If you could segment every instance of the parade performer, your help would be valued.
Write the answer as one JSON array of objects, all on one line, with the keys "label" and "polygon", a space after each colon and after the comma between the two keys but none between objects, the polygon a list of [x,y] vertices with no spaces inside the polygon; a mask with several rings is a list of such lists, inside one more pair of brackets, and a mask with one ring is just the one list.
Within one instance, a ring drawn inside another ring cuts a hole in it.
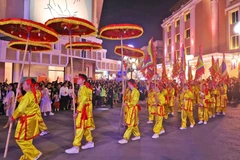
[{"label": "parade performer", "polygon": [[187,116],[190,122],[190,128],[193,128],[195,124],[194,118],[193,115],[193,96],[194,96],[192,92],[189,88],[189,86],[185,84],[183,91],[184,95],[183,96],[183,107],[182,111],[181,116],[182,121],[180,129],[181,130],[187,129]]},{"label": "parade performer", "polygon": [[93,138],[91,132],[90,128],[92,127],[91,124],[90,116],[89,98],[90,100],[89,90],[85,84],[86,84],[87,80],[87,76],[83,74],[79,74],[79,76],[77,82],[80,86],[80,88],[78,92],[78,102],[77,100],[78,106],[75,114],[73,117],[75,118],[76,128],[75,137],[73,143],[73,147],[64,151],[68,154],[74,154],[79,153],[79,148],[81,144],[81,141],[83,137],[84,135],[88,143],[80,148],[85,149],[93,148],[94,146]]},{"label": "parade performer", "polygon": [[205,83],[202,84],[202,89],[199,96],[200,96],[200,101],[198,109],[198,116],[199,120],[198,124],[203,124],[201,123],[207,124],[209,117],[209,108],[211,95],[209,91],[208,90],[207,84]]},{"label": "parade performer", "polygon": [[[125,103],[129,101],[130,101],[131,93],[131,91],[127,85],[125,92],[123,94],[123,102]],[[128,107],[124,107],[124,122],[123,126],[127,125],[125,123],[127,120]]]},{"label": "parade performer", "polygon": [[169,87],[169,105],[168,114],[170,114],[174,115],[174,109],[175,95],[175,89],[173,88],[173,84],[170,84]]},{"label": "parade performer", "polygon": [[164,111],[164,105],[166,102],[164,94],[162,92],[162,86],[158,86],[155,91],[156,95],[155,93],[155,101],[154,105],[156,108],[156,114],[155,119],[156,117],[155,124],[153,129],[154,135],[151,137],[155,139],[160,137],[158,136],[162,134],[164,133],[165,133],[165,131],[163,125]]},{"label": "parade performer", "polygon": [[18,106],[14,112],[12,117],[12,121],[19,119],[15,133],[15,138],[17,143],[21,149],[24,155],[20,157],[20,160],[36,160],[43,154],[38,150],[37,150],[33,144],[32,145],[33,139],[39,135],[39,128],[38,115],[37,115],[40,111],[40,109],[38,103],[39,101],[37,97],[36,92],[35,86],[36,82],[34,79],[30,78],[24,82],[23,87],[23,88],[26,92],[26,93],[22,98]]},{"label": "parade performer", "polygon": [[209,108],[209,118],[213,118],[211,117],[215,118],[216,110],[216,98],[217,90],[215,86],[216,85],[212,85],[210,93],[211,93],[211,97],[209,103],[210,103]]},{"label": "parade performer", "polygon": [[169,93],[170,95],[167,84],[164,85],[163,93],[165,97],[166,103],[164,105],[165,112],[164,117],[166,119],[168,119],[168,115],[169,105]]},{"label": "parade performer", "polygon": [[220,104],[217,109],[217,115],[220,115],[222,113],[224,116],[226,113],[226,100],[227,102],[226,87],[223,85],[221,85],[220,88]]},{"label": "parade performer", "polygon": [[184,96],[183,87],[179,87],[178,90],[179,91],[178,94],[178,112],[180,112],[181,113],[183,109],[184,101],[183,103],[184,97],[183,99]]},{"label": "parade performer", "polygon": [[151,82],[150,87],[148,92],[147,103],[147,107],[149,116],[148,117],[148,122],[146,123],[150,124],[153,123],[155,116],[155,110],[156,110],[155,106],[152,105],[155,103],[155,94],[156,94],[154,90],[154,84],[152,83]]},{"label": "parade performer", "polygon": [[93,110],[92,97],[93,97],[91,84],[88,82],[85,83],[87,88],[88,88],[89,96],[88,102],[89,106],[89,112],[90,118],[89,116],[91,124],[91,128],[89,129],[94,130],[95,129],[95,125],[93,115]]},{"label": "parade performer", "polygon": [[127,115],[125,123],[126,123],[128,127],[124,134],[123,139],[118,141],[118,143],[123,144],[124,144],[128,143],[128,139],[129,140],[132,133],[136,137],[132,138],[133,141],[141,139],[140,138],[140,132],[138,126],[139,122],[138,115],[138,110],[140,110],[140,106],[138,105],[140,94],[136,87],[136,85],[135,80],[131,79],[129,80],[128,81],[128,86],[131,90],[131,95],[128,102],[127,100],[123,105],[128,108],[127,111]]}]

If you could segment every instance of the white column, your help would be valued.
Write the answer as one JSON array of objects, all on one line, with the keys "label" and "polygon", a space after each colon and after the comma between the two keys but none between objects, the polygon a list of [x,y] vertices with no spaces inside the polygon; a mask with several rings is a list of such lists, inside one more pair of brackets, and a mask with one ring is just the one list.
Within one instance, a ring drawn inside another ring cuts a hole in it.
[{"label": "white column", "polygon": [[170,62],[174,60],[173,57],[174,59],[175,45],[175,39],[176,31],[175,26],[175,22],[173,19],[171,26],[171,57]]},{"label": "white column", "polygon": [[16,63],[14,63],[13,66],[13,71],[12,75],[13,73],[12,78],[13,78],[12,82],[18,82],[19,81],[19,77],[21,66],[20,64]]},{"label": "white column", "polygon": [[168,52],[168,39],[167,26],[164,26],[164,30],[163,28],[164,32],[164,56],[165,58]]},{"label": "white column", "polygon": [[185,27],[184,14],[182,14],[180,18],[180,29],[179,27],[180,33],[180,44],[179,42],[180,46],[180,48],[182,44],[185,44],[185,36],[184,38]]},{"label": "white column", "polygon": [[193,56],[194,55],[196,54],[195,49],[195,7],[191,9],[190,14],[190,52]]},{"label": "white column", "polygon": [[213,53],[218,52],[218,37],[219,39],[218,35],[219,31],[218,24],[218,0],[211,0],[211,4],[212,16],[212,51]]},{"label": "white column", "polygon": [[30,19],[30,0],[24,0],[24,16],[23,14],[24,19]]}]

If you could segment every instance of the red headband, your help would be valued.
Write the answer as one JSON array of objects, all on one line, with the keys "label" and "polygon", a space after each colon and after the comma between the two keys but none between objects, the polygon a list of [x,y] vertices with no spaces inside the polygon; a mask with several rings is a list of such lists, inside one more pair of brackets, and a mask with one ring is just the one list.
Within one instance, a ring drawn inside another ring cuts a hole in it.
[{"label": "red headband", "polygon": [[30,85],[32,93],[33,93],[35,100],[36,103],[38,103],[36,93],[36,88],[35,87],[36,85],[32,83],[32,79],[30,78],[26,80],[26,82],[29,86]]}]

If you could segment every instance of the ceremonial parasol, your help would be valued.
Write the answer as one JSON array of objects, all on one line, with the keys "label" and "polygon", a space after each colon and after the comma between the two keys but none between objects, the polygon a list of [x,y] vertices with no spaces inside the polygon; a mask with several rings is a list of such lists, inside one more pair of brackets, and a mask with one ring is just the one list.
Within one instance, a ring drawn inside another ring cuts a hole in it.
[{"label": "ceremonial parasol", "polygon": [[123,51],[123,56],[127,56],[131,58],[142,58],[144,56],[144,52],[140,49],[127,46],[128,45],[124,45],[122,46],[118,45],[116,46],[115,47],[114,52],[119,55],[121,56],[122,55],[121,51],[122,53],[122,49]]},{"label": "ceremonial parasol", "polygon": [[[28,46],[27,50],[29,53],[29,62],[28,77],[30,77],[30,73],[31,59],[32,52],[43,52],[50,51],[52,50],[52,46],[49,44],[43,44],[32,42],[28,42]],[[24,51],[25,50],[26,42],[24,41],[13,41],[8,44],[8,48],[16,50]]]},{"label": "ceremonial parasol", "polygon": [[[123,46],[123,40],[136,38],[140,37],[143,33],[143,29],[141,26],[134,24],[110,24],[100,29],[100,37],[105,39],[112,40],[120,40],[121,42],[121,46]],[[123,48],[121,48],[122,66],[122,85],[123,93],[124,95],[124,90],[123,73]],[[120,117],[122,117],[123,107],[124,107],[122,102]]]},{"label": "ceremonial parasol", "polygon": [[[86,50],[84,51],[88,50],[92,51],[93,50],[97,50],[102,49],[102,45],[98,43],[92,42],[73,42],[71,46],[70,43],[67,43],[66,45],[66,49],[69,49],[72,45],[72,49],[77,50]],[[82,70],[84,70],[84,55],[83,57]]]},{"label": "ceremonial parasol", "polygon": [[[27,20],[19,18],[9,18],[5,19],[1,19],[0,22],[0,33],[15,39],[26,41],[26,44],[24,53],[23,60],[20,72],[18,84],[19,89],[22,77],[23,69],[26,57],[26,54],[29,42],[53,43],[55,43],[59,40],[58,36],[56,32],[50,28],[40,23],[29,20]],[[4,154],[4,158],[6,158],[7,154],[9,141],[12,127],[12,123],[10,123],[10,125],[7,140]],[[17,98],[18,97],[16,96],[13,104],[14,108],[13,110],[15,109]],[[18,89],[16,94],[17,95],[18,95]]]},{"label": "ceremonial parasol", "polygon": [[[70,53],[71,63],[71,82],[74,90],[73,68],[73,64],[72,43],[72,36],[80,36],[84,35],[84,36],[96,34],[97,30],[94,25],[90,22],[84,19],[75,17],[61,17],[57,18],[54,18],[49,20],[45,22],[45,24],[53,29],[59,34],[65,36],[69,36]],[[73,101],[72,101],[74,109],[73,110],[73,114],[75,114],[75,100],[73,97]],[[74,120],[74,130],[75,128],[75,118]]]}]

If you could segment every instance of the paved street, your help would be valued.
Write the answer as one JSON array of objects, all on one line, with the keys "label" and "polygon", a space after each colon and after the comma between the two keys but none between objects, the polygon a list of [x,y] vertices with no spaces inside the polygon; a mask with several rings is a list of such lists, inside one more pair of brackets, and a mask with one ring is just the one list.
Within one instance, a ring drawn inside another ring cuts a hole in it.
[{"label": "paved street", "polygon": [[[211,119],[207,125],[199,125],[192,129],[188,129],[183,131],[179,130],[180,124],[180,114],[175,113],[175,116],[170,118],[164,122],[166,133],[160,136],[160,138],[155,140],[150,137],[154,134],[152,133],[153,124],[147,124],[147,111],[144,107],[140,113],[140,127],[142,140],[133,142],[131,141],[125,145],[118,144],[117,141],[122,138],[123,130],[118,131],[120,107],[116,105],[114,109],[104,111],[100,110],[94,110],[95,120],[97,129],[93,131],[93,135],[96,148],[88,150],[81,150],[79,154],[73,155],[68,155],[64,153],[64,150],[72,146],[73,134],[73,129],[72,112],[68,111],[57,112],[54,116],[44,118],[50,133],[43,137],[37,137],[34,141],[35,146],[44,153],[40,159],[41,160],[75,160],[79,159],[84,160],[163,160],[240,160],[240,107],[234,104],[227,107],[227,116],[219,116],[214,119]],[[7,134],[7,130],[2,128],[6,121],[6,116],[0,116],[0,159],[2,159]],[[9,149],[7,160],[17,160],[22,154],[20,149],[12,138]]]}]

